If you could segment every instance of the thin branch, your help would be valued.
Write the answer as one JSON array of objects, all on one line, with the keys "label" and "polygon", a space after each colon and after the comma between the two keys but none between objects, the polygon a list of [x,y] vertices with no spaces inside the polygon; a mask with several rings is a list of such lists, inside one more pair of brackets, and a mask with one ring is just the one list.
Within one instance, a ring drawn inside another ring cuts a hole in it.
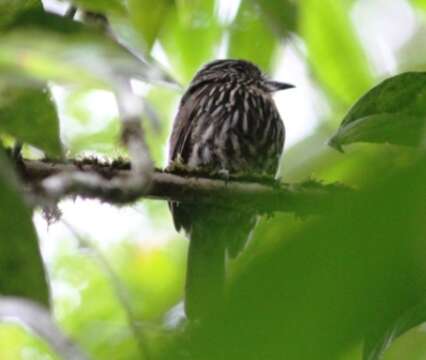
[{"label": "thin branch", "polygon": [[96,245],[82,236],[75,230],[73,226],[63,219],[61,219],[62,223],[67,227],[76,238],[80,244],[82,246],[91,250],[99,264],[109,279],[115,294],[125,313],[131,330],[132,331],[140,353],[143,359],[148,360],[151,358],[148,350],[148,346],[143,333],[138,323],[130,301],[128,291],[110,265],[106,258]]},{"label": "thin branch", "polygon": [[[27,184],[35,186],[55,181],[62,177],[63,183],[54,191],[49,193],[53,200],[72,195],[99,199],[113,203],[129,203],[140,197],[165,200],[198,203],[210,203],[217,207],[230,208],[253,208],[259,213],[284,212],[291,212],[302,215],[326,212],[334,207],[341,194],[352,194],[351,190],[338,184],[324,185],[313,181],[296,184],[265,184],[265,182],[228,180],[173,173],[157,170],[153,172],[150,185],[148,189],[143,185],[139,188],[130,188],[126,186],[130,172],[130,164],[122,161],[117,161],[110,163],[102,163],[92,159],[85,159],[78,161],[59,162],[28,160],[23,160],[23,177]],[[75,182],[76,175],[91,178],[92,182]],[[45,189],[41,187],[42,197]],[[50,190],[56,187],[51,184]]]},{"label": "thin branch", "polygon": [[132,91],[130,83],[127,79],[120,79],[117,82],[119,86],[115,94],[120,115],[120,119],[122,124],[122,139],[128,150],[132,167],[131,172],[139,186],[147,186],[151,180],[150,177],[154,169],[153,163],[150,157],[149,151],[145,141],[143,129],[141,125],[141,121],[140,117],[143,112],[143,103]]},{"label": "thin branch", "polygon": [[36,303],[30,300],[14,297],[0,297],[0,320],[5,321],[12,320],[17,321],[31,329],[33,332],[45,340],[59,356],[66,360],[83,360],[88,359],[74,343],[61,331],[52,318],[48,310]]}]

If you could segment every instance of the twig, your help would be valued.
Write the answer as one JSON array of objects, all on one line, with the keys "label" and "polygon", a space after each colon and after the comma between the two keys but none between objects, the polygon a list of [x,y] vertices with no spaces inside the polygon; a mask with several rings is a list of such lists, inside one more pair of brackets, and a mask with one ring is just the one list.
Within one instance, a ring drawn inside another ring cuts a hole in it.
[{"label": "twig", "polygon": [[108,261],[103,254],[93,243],[86,239],[77,232],[72,225],[63,219],[61,219],[62,223],[69,229],[79,242],[81,246],[85,247],[91,250],[94,255],[108,277],[113,288],[114,292],[126,315],[130,328],[133,333],[136,342],[140,353],[143,359],[148,360],[150,359],[147,343],[144,340],[144,336],[136,320],[136,317],[129,299],[128,291],[110,265]]},{"label": "twig", "polygon": [[16,320],[28,327],[36,334],[42,338],[65,360],[84,360],[89,358],[61,331],[52,318],[48,310],[36,303],[30,300],[14,297],[0,297],[0,320]]},{"label": "twig", "polygon": [[115,93],[122,126],[122,140],[128,150],[130,158],[132,175],[139,186],[147,186],[151,180],[150,178],[154,169],[153,163],[150,157],[149,151],[145,142],[143,129],[141,125],[141,121],[140,117],[143,109],[143,102],[133,93],[128,79],[120,79],[118,88]]},{"label": "twig", "polygon": [[[95,198],[114,203],[129,203],[140,197],[196,203],[209,203],[217,207],[243,209],[249,207],[260,213],[283,212],[292,212],[300,215],[321,213],[328,211],[336,206],[336,202],[342,194],[351,194],[353,191],[339,184],[325,185],[311,181],[297,184],[269,184],[253,181],[231,180],[226,181],[220,179],[173,173],[157,170],[152,174],[150,187],[147,189],[143,183],[140,189],[136,187],[130,189],[126,186],[130,171],[130,163],[119,161],[108,163],[101,163],[92,159],[84,159],[79,161],[56,162],[29,160],[23,160],[24,168],[23,178],[29,185],[36,186],[40,183],[52,182],[59,178],[63,178],[62,186],[58,186],[56,191],[49,192],[56,199],[71,195],[75,195],[90,198]],[[91,178],[93,182],[77,182],[69,176],[79,176]],[[50,190],[55,188],[51,183]]]}]

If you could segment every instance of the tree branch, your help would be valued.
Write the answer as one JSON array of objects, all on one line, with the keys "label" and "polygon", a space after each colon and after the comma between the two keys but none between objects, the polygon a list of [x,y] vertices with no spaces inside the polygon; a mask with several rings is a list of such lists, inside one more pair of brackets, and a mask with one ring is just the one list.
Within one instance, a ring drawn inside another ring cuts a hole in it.
[{"label": "tree branch", "polygon": [[[269,183],[263,181],[233,180],[225,180],[184,174],[180,174],[157,170],[153,172],[151,184],[148,189],[144,186],[137,188],[127,186],[129,176],[133,176],[128,162],[117,160],[110,163],[103,163],[93,159],[82,159],[63,162],[42,160],[23,160],[20,168],[23,179],[40,195],[47,195],[52,200],[57,200],[66,196],[81,196],[87,198],[95,198],[114,203],[129,203],[140,197],[194,203],[208,203],[221,208],[255,209],[258,213],[289,212],[305,215],[325,212],[335,207],[337,201],[342,193],[352,193],[350,189],[338,184],[325,185],[312,181],[297,184]],[[51,191],[54,185],[44,186],[52,180],[57,181],[57,192]],[[80,177],[89,177],[91,181],[78,182]]]}]

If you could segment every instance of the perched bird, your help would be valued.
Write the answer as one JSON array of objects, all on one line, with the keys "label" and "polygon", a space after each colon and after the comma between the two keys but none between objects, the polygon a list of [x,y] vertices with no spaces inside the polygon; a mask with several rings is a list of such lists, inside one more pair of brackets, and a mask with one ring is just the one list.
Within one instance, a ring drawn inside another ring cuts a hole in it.
[{"label": "perched bird", "polygon": [[[169,167],[180,166],[189,171],[194,170],[225,175],[268,175],[273,177],[277,170],[285,139],[285,129],[272,97],[273,92],[294,87],[289,84],[273,81],[264,76],[257,66],[247,61],[226,59],[214,61],[206,65],[196,74],[182,98],[174,123],[169,143]],[[255,223],[256,217],[252,210],[231,211],[215,208],[206,205],[171,202],[170,206],[176,229],[184,229],[190,238],[186,281],[185,306],[187,316],[191,319],[201,318],[209,315],[222,302],[225,276],[226,255],[235,256],[244,245]]]}]

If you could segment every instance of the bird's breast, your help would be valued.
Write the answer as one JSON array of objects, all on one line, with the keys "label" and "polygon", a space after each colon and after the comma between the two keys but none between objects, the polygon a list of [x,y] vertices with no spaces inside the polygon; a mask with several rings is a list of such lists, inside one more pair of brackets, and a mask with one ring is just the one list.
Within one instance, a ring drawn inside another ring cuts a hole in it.
[{"label": "bird's breast", "polygon": [[193,130],[191,136],[191,146],[192,150],[187,163],[191,167],[203,167],[213,170],[225,170],[231,173],[271,172],[271,168],[276,167],[284,143],[284,126],[273,101],[269,94],[262,95],[255,91],[248,91],[242,87],[233,87],[222,85],[205,91],[209,94],[198,103],[198,108],[193,110]]}]

